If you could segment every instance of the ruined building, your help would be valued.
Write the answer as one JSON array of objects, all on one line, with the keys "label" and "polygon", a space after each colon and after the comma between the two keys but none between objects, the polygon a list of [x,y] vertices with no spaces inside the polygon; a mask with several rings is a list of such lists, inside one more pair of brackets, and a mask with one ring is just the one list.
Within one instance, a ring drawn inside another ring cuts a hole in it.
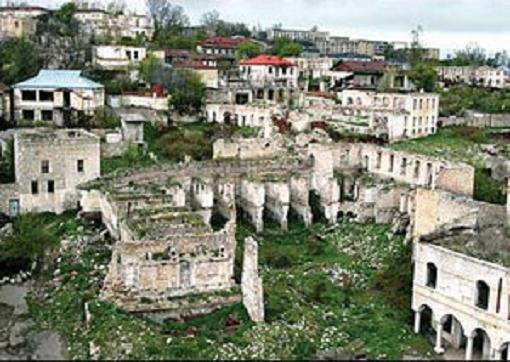
[{"label": "ruined building", "polygon": [[[0,185],[0,212],[15,217],[18,213],[35,212],[51,212],[60,213],[66,210],[79,208],[80,194],[76,189],[77,185],[96,178],[100,177],[100,138],[83,130],[55,130],[35,128],[33,129],[21,129],[8,133],[8,139],[4,139],[4,145],[12,144],[14,163],[15,179],[13,183]],[[2,157],[11,157],[10,152],[2,152]]]}]

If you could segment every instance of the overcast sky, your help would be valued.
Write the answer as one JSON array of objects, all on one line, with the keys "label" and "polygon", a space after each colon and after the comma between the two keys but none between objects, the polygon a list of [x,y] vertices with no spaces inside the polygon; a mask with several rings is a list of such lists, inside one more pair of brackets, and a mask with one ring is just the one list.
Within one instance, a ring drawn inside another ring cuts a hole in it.
[{"label": "overcast sky", "polygon": [[[263,27],[268,27],[276,23],[282,23],[284,27],[309,29],[316,24],[320,29],[329,31],[333,34],[358,38],[411,41],[410,31],[418,25],[423,27],[422,43],[426,46],[441,48],[443,55],[454,49],[464,48],[468,43],[476,43],[491,52],[505,49],[510,52],[510,0],[174,0],[173,3],[183,6],[193,23],[199,23],[201,14],[207,11],[215,9],[219,11],[223,19],[231,21],[241,21],[253,25],[259,24]],[[124,0],[130,7],[139,11],[145,11],[145,0]],[[62,0],[31,0],[35,4],[57,6]],[[107,0],[99,0],[100,4]]]}]

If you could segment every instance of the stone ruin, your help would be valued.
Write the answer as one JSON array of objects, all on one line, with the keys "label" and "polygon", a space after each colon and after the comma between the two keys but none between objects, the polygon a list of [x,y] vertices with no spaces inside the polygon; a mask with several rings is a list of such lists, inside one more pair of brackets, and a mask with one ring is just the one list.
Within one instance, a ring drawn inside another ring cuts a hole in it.
[{"label": "stone ruin", "polygon": [[[264,220],[267,216],[277,222],[286,231],[291,213],[307,226],[320,216],[333,223],[343,216],[361,222],[389,223],[394,225],[393,232],[413,235],[416,221],[410,215],[421,210],[416,204],[417,194],[421,190],[439,191],[461,197],[471,197],[474,171],[471,166],[393,151],[382,147],[352,143],[321,144],[311,143],[307,145],[294,145],[294,151],[280,154],[273,152],[265,159],[241,159],[241,155],[218,160],[170,165],[160,165],[117,173],[81,186],[83,211],[100,213],[104,224],[116,241],[113,247],[112,258],[102,293],[104,298],[131,312],[145,314],[158,320],[203,314],[242,300],[251,318],[258,323],[264,319],[262,281],[257,269],[257,243],[250,238],[245,241],[243,274],[236,284],[234,272],[237,218],[244,218],[259,232],[264,229]],[[249,141],[264,143],[266,139],[260,138]],[[425,227],[420,223],[417,230]]]}]

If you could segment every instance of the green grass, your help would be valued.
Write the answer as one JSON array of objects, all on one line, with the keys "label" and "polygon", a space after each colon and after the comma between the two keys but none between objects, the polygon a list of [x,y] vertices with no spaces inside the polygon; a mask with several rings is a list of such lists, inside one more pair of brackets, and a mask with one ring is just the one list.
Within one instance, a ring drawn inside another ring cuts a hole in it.
[{"label": "green grass", "polygon": [[[311,359],[324,350],[338,349],[355,354],[365,354],[371,358],[387,358],[396,359],[411,350],[427,356],[431,349],[425,339],[414,334],[411,329],[409,302],[410,292],[410,246],[406,246],[401,237],[390,241],[387,236],[388,226],[341,223],[332,228],[323,224],[314,224],[309,228],[292,221],[287,232],[282,232],[275,223],[268,222],[264,233],[256,234],[251,226],[240,222],[237,233],[236,277],[240,276],[241,259],[244,236],[253,235],[259,243],[259,265],[264,284],[266,323],[257,325],[250,321],[242,305],[238,304],[203,317],[182,323],[169,321],[161,325],[122,311],[111,304],[99,300],[98,295],[106,270],[98,267],[109,263],[110,253],[108,247],[102,242],[86,245],[84,251],[78,255],[71,251],[64,253],[60,267],[62,286],[57,289],[50,288],[46,291],[51,297],[44,302],[32,300],[30,304],[32,315],[39,327],[61,331],[68,339],[71,356],[80,359],[90,358],[88,348],[90,341],[100,347],[100,357],[106,359],[233,359]],[[90,309],[94,317],[90,330],[85,328],[83,317],[83,303],[90,301]],[[226,320],[232,318],[239,322],[236,331],[226,332]],[[338,277],[334,278],[327,272],[331,269],[339,270]],[[388,275],[399,275],[392,279]]]}]

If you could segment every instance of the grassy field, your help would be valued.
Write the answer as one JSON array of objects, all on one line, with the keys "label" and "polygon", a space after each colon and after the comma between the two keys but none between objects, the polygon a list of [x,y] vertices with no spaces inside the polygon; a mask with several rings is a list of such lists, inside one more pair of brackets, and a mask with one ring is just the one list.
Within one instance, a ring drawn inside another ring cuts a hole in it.
[{"label": "grassy field", "polygon": [[[230,359],[234,358],[259,359],[297,359],[312,358],[325,351],[335,350],[376,358],[399,358],[406,352],[415,351],[422,355],[430,353],[430,345],[420,336],[414,335],[411,329],[409,305],[411,276],[410,249],[400,237],[390,241],[387,237],[388,228],[380,225],[363,225],[344,222],[332,228],[317,223],[308,229],[297,223],[291,223],[289,232],[284,233],[271,223],[264,233],[255,236],[251,227],[241,223],[238,230],[238,254],[242,254],[242,241],[246,235],[254,235],[260,244],[259,262],[264,284],[266,323],[259,325],[251,323],[242,305],[236,305],[197,319],[181,323],[170,322],[160,325],[123,312],[112,305],[98,300],[98,294],[110,253],[106,245],[100,242],[88,244],[80,255],[70,252],[63,255],[60,265],[62,284],[56,289],[52,287],[47,290],[49,298],[43,302],[34,300],[30,303],[32,314],[39,327],[61,331],[68,337],[71,356],[81,359],[89,358],[89,342],[99,346],[101,359]],[[82,305],[88,300],[94,318],[90,329],[85,328]],[[237,320],[238,328],[232,331],[226,327],[229,320]],[[240,257],[235,272],[239,275]]]}]

